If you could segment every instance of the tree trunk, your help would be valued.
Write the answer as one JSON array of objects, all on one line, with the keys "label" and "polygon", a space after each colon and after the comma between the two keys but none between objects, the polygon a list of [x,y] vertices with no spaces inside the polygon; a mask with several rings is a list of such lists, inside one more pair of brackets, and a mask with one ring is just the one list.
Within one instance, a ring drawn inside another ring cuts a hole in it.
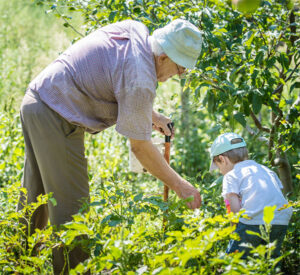
[{"label": "tree trunk", "polygon": [[[283,192],[285,195],[289,195],[293,190],[291,171],[291,169],[286,153],[281,151],[281,149],[276,150],[276,157],[273,155],[272,150],[276,142],[275,141],[275,134],[278,130],[280,117],[282,116],[276,116],[274,112],[271,113],[271,118],[272,126],[269,139],[269,157],[268,155],[269,161],[270,161],[272,166],[276,166],[278,171],[278,174],[283,186]],[[278,145],[282,145],[283,141],[280,137],[278,141]]]},{"label": "tree trunk", "polygon": [[286,153],[282,152],[281,153],[277,153],[277,157],[274,162],[275,165],[277,166],[279,177],[282,183],[283,187],[283,193],[286,195],[288,195],[292,193],[293,189],[291,171],[291,169]]},{"label": "tree trunk", "polygon": [[189,134],[190,130],[189,123],[190,118],[189,117],[189,89],[187,89],[184,91],[183,92],[183,88],[181,85],[181,104],[182,106],[181,119],[182,135],[187,143],[189,140]]}]

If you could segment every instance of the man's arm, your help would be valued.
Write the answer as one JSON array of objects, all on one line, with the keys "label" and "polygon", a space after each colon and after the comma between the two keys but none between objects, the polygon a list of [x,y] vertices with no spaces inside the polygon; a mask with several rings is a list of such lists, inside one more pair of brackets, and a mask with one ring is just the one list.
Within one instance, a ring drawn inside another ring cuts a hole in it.
[{"label": "man's arm", "polygon": [[131,147],[133,152],[137,158],[141,163],[151,174],[159,179],[170,188],[176,192],[179,197],[184,199],[193,196],[194,200],[186,205],[192,209],[199,208],[201,204],[201,200],[200,193],[188,182],[181,177],[170,167],[157,148],[153,145],[151,141],[140,140],[130,139]]},{"label": "man's arm", "polygon": [[228,200],[228,201],[230,205],[230,210],[235,213],[239,212],[240,210],[241,209],[239,196],[235,193],[229,193],[225,195],[225,199]]}]

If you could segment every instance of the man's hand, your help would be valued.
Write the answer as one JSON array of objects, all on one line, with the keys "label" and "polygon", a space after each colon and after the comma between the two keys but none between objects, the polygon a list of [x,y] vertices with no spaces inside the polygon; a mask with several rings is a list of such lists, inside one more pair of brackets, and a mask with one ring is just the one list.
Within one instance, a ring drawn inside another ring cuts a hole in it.
[{"label": "man's hand", "polygon": [[201,205],[201,198],[199,192],[189,182],[185,180],[176,173],[169,165],[158,150],[152,143],[151,141],[140,140],[130,139],[131,146],[132,150],[145,169],[151,173],[154,176],[159,179],[171,189],[175,191],[179,197],[185,199],[189,197],[193,197],[195,199],[192,201],[187,203],[187,206],[191,209],[199,208]]},{"label": "man's hand", "polygon": [[158,113],[154,111],[152,111],[152,124],[153,129],[158,131],[164,135],[171,136],[172,139],[174,135],[174,131],[172,128],[172,133],[170,130],[168,126],[168,124],[172,122],[171,120],[163,115]]},{"label": "man's hand", "polygon": [[184,180],[183,180],[181,184],[179,186],[179,190],[175,190],[175,191],[180,198],[185,199],[189,197],[193,197],[194,198],[193,201],[187,203],[187,206],[191,209],[200,208],[201,204],[201,197],[199,191],[188,182]]}]

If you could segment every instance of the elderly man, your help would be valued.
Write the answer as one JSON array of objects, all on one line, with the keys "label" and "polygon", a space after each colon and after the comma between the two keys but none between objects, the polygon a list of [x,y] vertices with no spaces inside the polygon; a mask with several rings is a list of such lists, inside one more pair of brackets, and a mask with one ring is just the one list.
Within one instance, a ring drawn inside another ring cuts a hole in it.
[{"label": "elderly man", "polygon": [[[187,204],[192,209],[198,208],[201,203],[200,194],[192,185],[177,174],[167,163],[151,141],[151,129],[161,129],[166,136],[172,134],[166,125],[171,121],[153,110],[153,103],[157,81],[165,81],[171,77],[194,67],[201,50],[201,34],[195,26],[184,20],[177,19],[164,27],[156,30],[150,37],[146,27],[141,23],[129,20],[105,26],[93,32],[70,47],[36,77],[30,84],[21,106],[21,117],[26,150],[23,185],[28,191],[28,202],[35,202],[38,195],[52,192],[57,202],[56,206],[50,204],[40,207],[31,220],[33,228],[43,228],[47,223],[49,216],[51,224],[58,226],[72,219],[72,215],[78,213],[83,198],[89,198],[87,163],[84,153],[84,131],[95,134],[115,124],[117,132],[129,138],[133,152],[145,168],[177,193],[180,198],[186,198],[191,196],[195,199]],[[54,251],[54,273],[61,273],[64,264],[62,251]],[[76,249],[69,255],[70,267],[85,259],[87,255]],[[25,200],[21,195],[19,209],[23,207]]]}]

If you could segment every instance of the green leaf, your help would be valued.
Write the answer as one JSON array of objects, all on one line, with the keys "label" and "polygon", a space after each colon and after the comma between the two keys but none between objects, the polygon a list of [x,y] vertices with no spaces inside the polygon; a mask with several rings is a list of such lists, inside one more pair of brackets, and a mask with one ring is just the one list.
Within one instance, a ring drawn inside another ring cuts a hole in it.
[{"label": "green leaf", "polygon": [[112,11],[109,16],[108,18],[110,22],[113,22],[115,17],[117,13],[116,11]]},{"label": "green leaf", "polygon": [[143,196],[143,193],[139,193],[141,194],[136,195],[133,200],[136,202],[141,200]]},{"label": "green leaf", "polygon": [[210,134],[216,132],[217,132],[223,127],[219,124],[218,124],[212,128],[211,128],[206,132]]},{"label": "green leaf", "polygon": [[207,100],[208,106],[208,112],[210,113],[214,113],[215,109],[215,97],[213,93],[214,92],[209,92],[208,95],[208,102]]},{"label": "green leaf", "polygon": [[279,57],[279,60],[277,60],[281,63],[282,67],[286,69],[287,71],[289,67],[289,63],[290,63],[288,58],[286,54],[285,53],[281,53]]},{"label": "green leaf", "polygon": [[253,111],[256,115],[257,114],[260,112],[262,105],[261,97],[259,95],[255,93],[254,95],[253,93],[252,100],[252,105]]},{"label": "green leaf", "polygon": [[296,82],[292,84],[290,88],[290,93],[295,89],[299,89],[300,87],[300,82]]},{"label": "green leaf", "polygon": [[185,78],[184,78],[180,80],[180,84],[182,88],[183,87],[185,86],[186,80]]},{"label": "green leaf", "polygon": [[255,35],[256,34],[252,31],[248,31],[245,36],[242,42],[242,43],[248,47],[250,47],[253,39]]},{"label": "green leaf", "polygon": [[264,52],[263,51],[259,51],[255,59],[255,62],[254,60],[255,65],[260,66],[261,66],[261,64],[263,60],[264,56]]},{"label": "green leaf", "polygon": [[246,233],[249,235],[254,235],[260,237],[262,236],[257,232],[252,231],[250,230],[246,230]]},{"label": "green leaf", "polygon": [[49,200],[53,205],[54,206],[58,205],[57,204],[57,202],[55,198],[49,198]]},{"label": "green leaf", "polygon": [[80,223],[71,222],[66,224],[65,223],[65,227],[69,229],[70,230],[72,230],[84,233],[84,232],[88,232],[90,231],[88,227],[87,226],[87,225]]},{"label": "green leaf", "polygon": [[219,186],[222,185],[223,177],[224,176],[221,176],[217,178],[209,187],[209,188],[213,188],[214,186],[219,185]]},{"label": "green leaf", "polygon": [[98,243],[98,245],[97,243],[94,251],[94,256],[99,256],[103,248],[103,245]]},{"label": "green leaf", "polygon": [[245,99],[243,101],[243,113],[247,116],[249,116],[250,112],[249,101]]},{"label": "green leaf", "polygon": [[110,227],[114,227],[121,223],[123,221],[120,219],[116,220],[113,220],[108,223],[108,224]]},{"label": "green leaf", "polygon": [[273,57],[267,60],[267,67],[269,68],[273,67],[276,62],[276,59],[273,55]]},{"label": "green leaf", "polygon": [[264,209],[264,214],[263,219],[266,224],[270,224],[274,217],[274,212],[276,208],[276,205],[272,206],[266,206]]},{"label": "green leaf", "polygon": [[246,121],[244,115],[245,114],[243,114],[239,112],[235,114],[234,115],[235,120],[239,122],[242,126],[246,127]]}]

